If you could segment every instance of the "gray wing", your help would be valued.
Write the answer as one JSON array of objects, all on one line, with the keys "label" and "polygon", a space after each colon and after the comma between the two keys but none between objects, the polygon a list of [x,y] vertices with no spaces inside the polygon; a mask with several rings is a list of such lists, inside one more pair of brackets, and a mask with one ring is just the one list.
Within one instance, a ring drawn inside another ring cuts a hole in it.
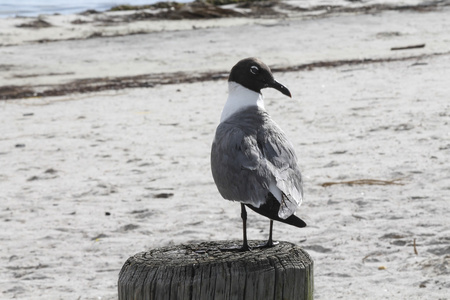
[{"label": "gray wing", "polygon": [[302,179],[300,171],[298,167],[296,156],[292,145],[286,137],[283,131],[272,121],[268,122],[258,133],[258,140],[262,147],[263,155],[266,159],[268,168],[275,180],[276,187],[281,190],[281,197],[276,198],[280,201],[281,206],[278,214],[280,218],[285,219],[294,213],[296,209],[301,203],[303,198]]},{"label": "gray wing", "polygon": [[260,159],[262,156],[257,146],[256,135],[249,135],[239,128],[226,124],[220,124],[217,129],[211,152],[211,168],[214,180],[220,193],[225,199],[238,201],[258,207],[263,204],[268,192],[269,182],[267,178],[270,174],[264,160]]},{"label": "gray wing", "polygon": [[264,203],[268,194],[275,186],[281,191],[279,200],[281,204],[279,216],[284,219],[292,215],[302,200],[302,181],[300,172],[297,165],[297,160],[291,144],[278,126],[269,119],[265,119],[263,123],[252,126],[239,127],[232,123],[223,123],[218,126],[212,147],[211,158],[211,166],[214,179],[220,193],[225,199],[238,201],[258,207]]}]

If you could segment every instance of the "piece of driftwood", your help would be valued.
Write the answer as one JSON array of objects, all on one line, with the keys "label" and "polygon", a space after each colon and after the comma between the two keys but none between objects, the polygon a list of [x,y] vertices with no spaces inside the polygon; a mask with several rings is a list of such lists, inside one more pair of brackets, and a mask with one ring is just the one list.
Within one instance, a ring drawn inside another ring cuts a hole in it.
[{"label": "piece of driftwood", "polygon": [[[235,299],[255,300],[272,299],[313,299],[313,261],[307,252],[292,243],[282,242],[271,248],[255,249],[245,252],[223,251],[219,249],[241,244],[237,241],[221,241],[195,244],[179,245],[155,249],[139,253],[129,258],[123,266],[119,274],[118,287],[119,300],[134,299],[152,299],[159,300],[163,299],[192,300]],[[263,243],[263,241],[249,241],[249,245],[253,246]]]},{"label": "piece of driftwood", "polygon": [[388,180],[367,179],[362,179],[347,181],[329,182],[325,182],[320,185],[323,187],[340,184],[353,186],[351,185],[404,185],[401,183],[397,181],[399,181],[403,179],[401,178],[396,178],[398,179]]},{"label": "piece of driftwood", "polygon": [[391,51],[406,50],[412,49],[423,48],[425,47],[425,44],[417,44],[419,45],[414,45],[399,47],[393,47],[392,46]]}]

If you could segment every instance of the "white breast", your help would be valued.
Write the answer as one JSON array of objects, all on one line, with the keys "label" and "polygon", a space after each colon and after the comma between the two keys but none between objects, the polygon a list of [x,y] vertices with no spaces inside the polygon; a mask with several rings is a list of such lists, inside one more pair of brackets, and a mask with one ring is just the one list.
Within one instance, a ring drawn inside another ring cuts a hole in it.
[{"label": "white breast", "polygon": [[264,110],[264,103],[262,94],[253,91],[235,82],[229,82],[229,93],[227,101],[223,109],[220,122],[226,121],[225,120],[235,113],[247,107],[252,106],[257,106]]}]

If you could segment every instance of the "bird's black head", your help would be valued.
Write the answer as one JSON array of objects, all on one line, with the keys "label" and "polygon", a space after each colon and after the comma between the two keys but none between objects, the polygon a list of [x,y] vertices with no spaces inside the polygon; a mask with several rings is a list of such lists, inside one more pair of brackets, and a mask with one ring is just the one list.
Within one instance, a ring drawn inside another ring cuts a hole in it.
[{"label": "bird's black head", "polygon": [[256,92],[260,93],[261,89],[269,87],[273,88],[279,91],[285,95],[291,97],[291,93],[286,87],[275,80],[271,71],[270,68],[261,61],[256,58],[247,58],[238,62],[232,69],[230,73],[228,81],[236,82],[249,89]]}]

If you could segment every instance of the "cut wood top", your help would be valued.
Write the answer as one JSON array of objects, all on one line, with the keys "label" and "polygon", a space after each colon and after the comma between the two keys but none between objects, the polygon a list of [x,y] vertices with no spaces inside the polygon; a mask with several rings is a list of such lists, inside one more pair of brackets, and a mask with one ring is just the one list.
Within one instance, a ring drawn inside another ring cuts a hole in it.
[{"label": "cut wood top", "polygon": [[[168,266],[179,266],[197,264],[213,263],[232,262],[243,260],[266,259],[272,256],[295,256],[299,261],[303,261],[307,264],[311,264],[312,260],[309,254],[294,244],[287,242],[281,242],[277,245],[271,248],[265,248],[261,249],[257,248],[247,252],[229,251],[221,251],[220,248],[224,248],[236,245],[240,245],[242,241],[214,241],[210,242],[204,242],[196,244],[184,244],[153,249],[146,252],[140,252],[131,257],[135,263],[142,264],[151,267]],[[264,243],[264,241],[249,241],[249,246],[255,246]]]}]

